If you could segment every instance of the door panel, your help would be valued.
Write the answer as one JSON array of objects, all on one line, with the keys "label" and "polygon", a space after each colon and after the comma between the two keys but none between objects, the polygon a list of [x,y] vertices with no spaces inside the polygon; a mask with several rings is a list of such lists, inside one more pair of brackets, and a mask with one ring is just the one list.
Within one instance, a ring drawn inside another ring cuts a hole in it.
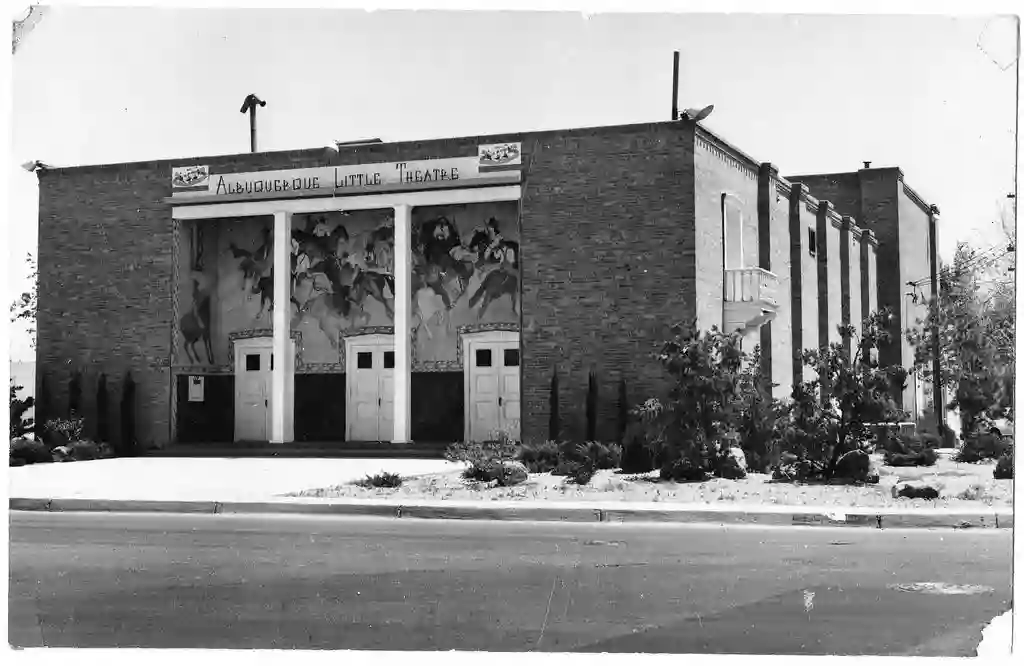
[{"label": "door panel", "polygon": [[394,436],[394,369],[381,369],[378,381],[378,395],[379,399],[378,418],[378,440],[390,442]]},{"label": "door panel", "polygon": [[264,349],[248,347],[240,350],[240,357],[236,363],[236,405],[237,413],[235,427],[235,439],[245,441],[269,441],[271,409],[270,403],[271,397],[270,384],[271,380],[269,347]]},{"label": "door panel", "polygon": [[520,433],[521,404],[520,389],[520,352],[518,344],[508,344],[503,346],[502,353],[502,366],[500,370],[500,410],[501,428],[514,438],[518,438]]}]

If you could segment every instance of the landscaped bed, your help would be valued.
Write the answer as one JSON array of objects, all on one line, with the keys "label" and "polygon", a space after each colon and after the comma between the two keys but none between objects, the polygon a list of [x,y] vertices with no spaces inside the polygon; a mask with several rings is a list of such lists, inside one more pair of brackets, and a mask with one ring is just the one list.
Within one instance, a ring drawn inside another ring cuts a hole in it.
[{"label": "landscaped bed", "polygon": [[[525,482],[510,487],[497,487],[494,482],[484,483],[465,480],[459,471],[408,478],[397,488],[377,488],[351,484],[300,491],[291,496],[329,498],[488,501],[492,500],[642,502],[714,504],[754,504],[790,506],[888,507],[933,508],[1012,507],[1013,481],[993,479],[994,462],[967,464],[941,458],[931,467],[896,468],[880,465],[880,456],[874,456],[881,478],[877,485],[825,485],[773,482],[768,474],[749,473],[745,479],[731,480],[716,478],[704,482],[680,483],[661,481],[657,472],[640,475],[629,475],[610,470],[598,470],[587,485],[577,485],[551,473],[531,474]],[[908,481],[916,485],[931,485],[940,491],[937,500],[893,498],[892,490],[897,481]]]}]

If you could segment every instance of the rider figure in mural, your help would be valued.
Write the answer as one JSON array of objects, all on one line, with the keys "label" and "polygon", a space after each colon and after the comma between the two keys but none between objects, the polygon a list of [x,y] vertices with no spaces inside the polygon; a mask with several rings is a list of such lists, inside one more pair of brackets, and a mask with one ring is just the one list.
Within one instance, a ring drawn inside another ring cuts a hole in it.
[{"label": "rider figure in mural", "polygon": [[515,248],[512,243],[506,242],[500,230],[500,224],[496,218],[491,217],[485,228],[490,242],[484,252],[483,258],[486,263],[497,263],[495,270],[501,270],[514,276],[518,276],[518,259]]}]

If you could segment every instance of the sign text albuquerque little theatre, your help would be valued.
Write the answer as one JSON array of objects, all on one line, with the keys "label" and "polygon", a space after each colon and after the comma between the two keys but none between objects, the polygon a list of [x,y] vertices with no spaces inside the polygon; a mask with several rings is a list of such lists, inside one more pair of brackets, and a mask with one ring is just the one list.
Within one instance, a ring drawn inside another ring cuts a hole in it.
[{"label": "sign text albuquerque little theatre", "polygon": [[[172,187],[175,198],[206,196],[247,196],[277,193],[287,196],[306,195],[313,196],[409,188],[420,186],[446,186],[457,187],[464,183],[492,180],[499,182],[508,181],[510,171],[480,170],[481,164],[490,165],[485,159],[478,156],[443,159],[287,170],[243,173],[213,174],[204,166],[181,167],[173,170]],[[514,154],[518,157],[518,144],[509,144]],[[516,165],[517,161],[509,160],[509,164]]]}]

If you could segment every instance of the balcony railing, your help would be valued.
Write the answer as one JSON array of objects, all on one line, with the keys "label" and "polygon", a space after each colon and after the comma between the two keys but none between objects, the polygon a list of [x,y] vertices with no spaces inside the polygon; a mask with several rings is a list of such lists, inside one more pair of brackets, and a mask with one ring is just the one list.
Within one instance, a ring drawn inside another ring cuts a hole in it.
[{"label": "balcony railing", "polygon": [[731,303],[757,303],[777,308],[776,291],[779,278],[773,273],[760,267],[747,267],[735,269],[725,269],[725,301]]}]

